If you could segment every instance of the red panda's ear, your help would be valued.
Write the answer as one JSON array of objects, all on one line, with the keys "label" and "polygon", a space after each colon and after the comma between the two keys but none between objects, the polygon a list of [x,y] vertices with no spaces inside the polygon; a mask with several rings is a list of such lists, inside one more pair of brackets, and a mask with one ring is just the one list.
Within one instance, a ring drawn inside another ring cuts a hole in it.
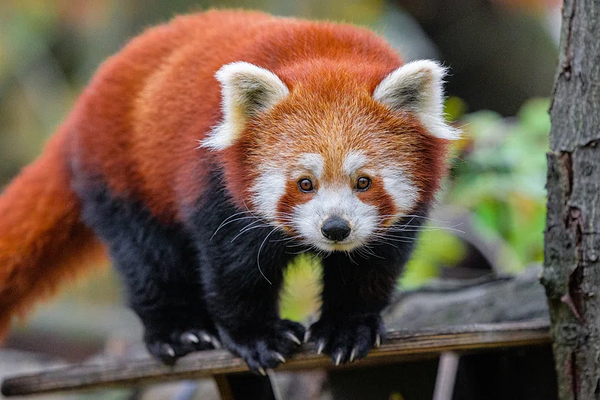
[{"label": "red panda's ear", "polygon": [[217,72],[215,77],[221,84],[223,121],[213,129],[209,137],[202,141],[202,146],[217,150],[222,150],[232,145],[238,139],[246,124],[248,119],[268,109],[289,94],[289,90],[277,75],[265,69],[246,62],[234,62],[223,66]]},{"label": "red panda's ear", "polygon": [[446,68],[431,60],[418,60],[403,65],[383,79],[373,93],[373,98],[395,110],[403,110],[416,113],[424,127],[434,136],[445,139],[457,139],[461,136],[459,131],[446,124],[443,111],[444,100],[443,89],[443,79],[446,73]]}]

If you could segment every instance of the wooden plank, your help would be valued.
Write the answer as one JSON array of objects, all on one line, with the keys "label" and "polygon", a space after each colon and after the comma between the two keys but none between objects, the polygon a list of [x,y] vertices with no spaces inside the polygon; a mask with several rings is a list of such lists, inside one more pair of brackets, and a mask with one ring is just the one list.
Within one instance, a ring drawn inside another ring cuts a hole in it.
[{"label": "wooden plank", "polygon": [[[2,385],[2,395],[9,396],[36,394],[71,390],[94,389],[126,385],[136,385],[183,379],[195,379],[209,376],[247,371],[247,367],[242,359],[235,357],[225,350],[213,350],[191,354],[179,360],[174,367],[165,366],[150,358],[113,361],[102,364],[91,364],[75,365],[29,375],[7,378]],[[448,351],[469,352],[501,347],[512,347],[544,344],[549,343],[548,320],[534,320],[525,322],[477,325],[431,330],[389,332],[387,340],[379,348],[372,351],[367,358],[341,368],[396,362],[409,358],[422,358]],[[300,352],[278,368],[278,370],[287,370],[321,368],[333,368],[329,359],[316,353],[314,345],[305,343]]]}]

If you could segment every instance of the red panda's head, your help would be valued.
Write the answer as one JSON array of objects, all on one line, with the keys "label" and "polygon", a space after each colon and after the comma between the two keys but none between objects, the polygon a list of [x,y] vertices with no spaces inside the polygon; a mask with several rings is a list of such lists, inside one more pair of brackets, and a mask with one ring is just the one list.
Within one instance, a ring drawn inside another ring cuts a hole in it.
[{"label": "red panda's head", "polygon": [[326,63],[303,66],[304,73],[282,70],[280,75],[246,62],[237,62],[223,66],[216,75],[222,86],[223,120],[203,142],[203,146],[218,151],[222,151],[228,188],[234,199],[244,203],[262,218],[308,244],[324,251],[349,251],[375,240],[397,220],[412,213],[417,207],[430,204],[446,169],[445,157],[448,140],[458,137],[458,132],[444,122],[442,81],[445,70],[435,62],[423,60],[406,64],[387,75],[368,74],[350,65],[334,67]]}]

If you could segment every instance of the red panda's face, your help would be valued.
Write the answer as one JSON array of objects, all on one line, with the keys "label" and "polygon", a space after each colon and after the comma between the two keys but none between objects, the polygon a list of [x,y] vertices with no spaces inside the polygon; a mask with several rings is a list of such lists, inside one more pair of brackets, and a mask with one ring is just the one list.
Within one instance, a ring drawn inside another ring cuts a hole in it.
[{"label": "red panda's face", "polygon": [[248,147],[250,164],[256,167],[256,173],[250,187],[251,203],[262,216],[308,244],[325,251],[341,250],[349,251],[375,240],[398,219],[411,213],[419,202],[436,188],[444,160],[432,155],[430,148],[436,147],[436,139],[423,132],[417,120],[395,113],[372,99],[370,93],[350,93],[337,92],[340,96],[307,95],[295,92],[274,109],[272,114],[266,114],[254,123],[256,130],[249,136],[257,139]]},{"label": "red panda's face", "polygon": [[419,189],[401,166],[393,164],[393,159],[384,165],[369,157],[368,153],[360,150],[341,150],[342,154],[338,157],[311,152],[297,154],[294,160],[282,160],[278,169],[269,168],[265,162],[263,172],[257,177],[252,188],[252,200],[255,207],[261,214],[310,245],[324,251],[343,250],[348,251],[361,246],[373,240],[399,216],[409,213],[416,203],[419,196]]},{"label": "red panda's face", "polygon": [[[445,170],[445,143],[456,132],[439,120],[439,105],[435,101],[442,93],[432,92],[432,75],[427,68],[441,68],[430,62],[421,62],[427,64],[418,66],[408,64],[391,74],[378,85],[374,92],[352,80],[338,74],[316,74],[310,79],[294,85],[291,90],[273,73],[246,63],[236,63],[223,67],[218,76],[223,85],[225,120],[203,144],[207,147],[220,150],[229,148],[241,157],[246,179],[245,191],[249,206],[264,219],[309,245],[324,251],[350,251],[377,240],[396,220],[411,214],[419,204],[426,204],[431,201]],[[259,88],[256,99],[243,90],[248,87]]]}]

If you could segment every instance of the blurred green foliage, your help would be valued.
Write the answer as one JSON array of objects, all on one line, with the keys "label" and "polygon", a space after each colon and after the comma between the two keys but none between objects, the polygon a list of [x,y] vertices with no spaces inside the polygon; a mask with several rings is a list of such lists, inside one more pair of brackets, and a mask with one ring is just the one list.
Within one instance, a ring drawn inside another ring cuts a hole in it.
[{"label": "blurred green foliage", "polygon": [[476,225],[482,235],[500,236],[514,251],[522,265],[541,261],[543,257],[543,234],[545,223],[545,210],[546,152],[549,148],[548,137],[550,126],[548,111],[549,103],[548,99],[533,99],[524,104],[516,117],[511,119],[503,119],[495,113],[488,111],[471,114],[465,118],[467,134],[471,137],[471,148],[461,161],[456,164],[453,185],[446,199],[448,203],[466,208],[474,213]]},{"label": "blurred green foliage", "polygon": [[[489,242],[502,241],[509,253],[505,252],[502,266],[506,272],[518,272],[531,263],[543,261],[543,234],[545,223],[545,198],[546,164],[545,151],[549,148],[548,139],[550,121],[548,113],[549,101],[545,99],[533,99],[524,104],[516,117],[506,119],[491,111],[482,111],[464,116],[462,120],[465,137],[460,145],[462,149],[453,169],[451,181],[446,189],[442,203],[467,210],[472,214],[473,228]],[[402,282],[403,287],[409,288],[421,284],[433,276],[438,276],[441,267],[456,265],[465,255],[464,245],[450,231],[443,230],[428,230],[422,234],[414,256],[407,266]]]},{"label": "blurred green foliage", "polygon": [[321,289],[321,271],[319,259],[306,253],[297,257],[288,267],[286,271],[285,276],[280,307],[282,318],[300,321],[311,315],[315,315],[318,310],[318,304],[317,300]]},{"label": "blurred green foliage", "polygon": [[411,289],[420,286],[425,283],[430,279],[439,276],[442,268],[451,266],[459,263],[465,256],[466,252],[466,248],[464,244],[459,238],[448,232],[443,230],[425,230],[419,237],[419,241],[413,255],[400,279],[400,284],[403,289]]}]

